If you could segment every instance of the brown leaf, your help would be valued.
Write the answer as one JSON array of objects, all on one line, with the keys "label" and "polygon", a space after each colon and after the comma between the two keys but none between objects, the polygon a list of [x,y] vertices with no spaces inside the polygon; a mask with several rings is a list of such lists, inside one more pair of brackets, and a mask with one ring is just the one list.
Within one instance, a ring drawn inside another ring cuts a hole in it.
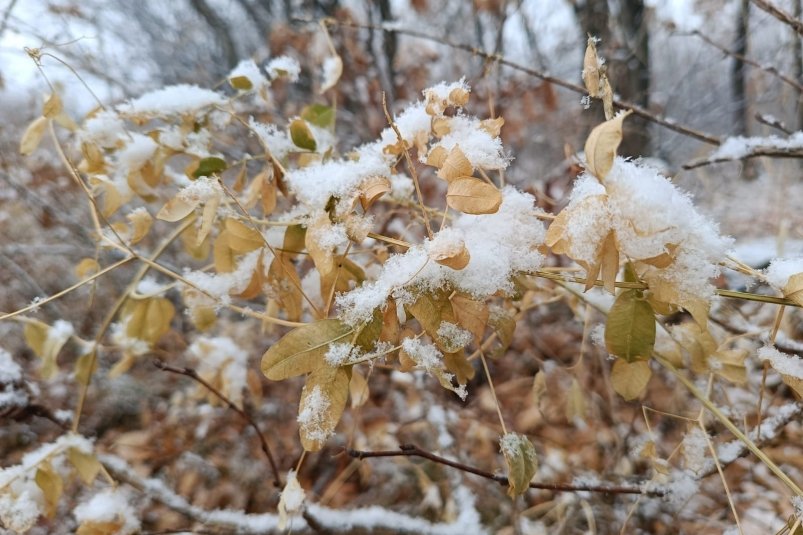
[{"label": "brown leaf", "polygon": [[474,338],[474,342],[478,347],[482,340],[489,318],[489,308],[485,303],[476,301],[465,295],[457,293],[451,298],[457,325],[471,332]]},{"label": "brown leaf", "polygon": [[599,125],[593,129],[585,144],[585,154],[588,171],[603,182],[613,166],[617,150],[622,138],[622,122],[632,111],[627,110],[614,118]]},{"label": "brown leaf", "polygon": [[474,168],[459,146],[455,145],[448,153],[441,166],[437,174],[441,178],[449,182],[460,177],[467,177],[472,175]]},{"label": "brown leaf", "polygon": [[387,177],[379,175],[374,175],[366,179],[359,188],[360,195],[359,200],[364,211],[366,211],[380,198],[387,193],[391,191],[391,182]]},{"label": "brown leaf", "polygon": [[591,97],[599,97],[600,84],[599,61],[596,46],[596,38],[589,36],[587,42],[587,46],[584,57],[582,76],[585,87]]},{"label": "brown leaf", "polygon": [[614,363],[611,373],[611,383],[614,390],[628,402],[640,396],[645,390],[652,374],[648,361],[643,361],[627,362],[621,359],[617,359]]},{"label": "brown leaf", "polygon": [[453,179],[448,185],[446,199],[449,206],[454,209],[464,213],[478,215],[496,213],[501,205],[502,201],[502,194],[493,186],[476,178],[468,177]]},{"label": "brown leaf", "polygon": [[311,452],[318,451],[322,448],[326,440],[334,431],[344,411],[349,392],[351,367],[339,367],[335,368],[324,364],[318,367],[308,376],[302,391],[298,417],[301,442],[304,449]]},{"label": "brown leaf", "polygon": [[48,119],[42,116],[36,119],[28,126],[23,135],[20,142],[20,154],[24,156],[30,155],[39,145],[47,127],[48,123]]}]

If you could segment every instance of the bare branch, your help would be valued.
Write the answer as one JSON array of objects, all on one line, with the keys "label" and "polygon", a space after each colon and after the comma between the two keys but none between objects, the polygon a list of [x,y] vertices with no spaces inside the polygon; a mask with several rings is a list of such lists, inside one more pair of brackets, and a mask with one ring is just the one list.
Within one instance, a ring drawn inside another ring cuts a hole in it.
[{"label": "bare branch", "polygon": [[278,488],[283,488],[279,470],[265,437],[251,416],[246,412],[238,407],[227,397],[201,377],[198,374],[194,369],[188,367],[180,368],[170,366],[160,360],[154,360],[153,364],[161,370],[189,377],[200,384],[212,393],[222,401],[232,410],[241,416],[256,432],[260,440],[262,450],[267,458],[274,476],[274,485]]},{"label": "bare branch", "polygon": [[[410,444],[402,444],[398,450],[366,451],[347,449],[347,453],[351,458],[361,459],[379,457],[419,457],[494,481],[505,487],[510,483],[507,477],[498,475],[439,456]],[[528,484],[532,489],[547,490],[558,492],[592,492],[608,494],[640,494],[652,496],[663,496],[665,492],[658,490],[645,490],[637,486],[580,485],[553,483],[532,483]]]},{"label": "bare branch", "polygon": [[797,148],[762,147],[758,146],[753,148],[748,152],[738,156],[734,156],[706,158],[693,161],[682,166],[683,170],[689,170],[709,165],[749,159],[760,157],[787,158],[803,158],[803,149]]},{"label": "bare branch", "polygon": [[785,24],[789,25],[797,34],[803,37],[803,22],[790,14],[782,10],[773,4],[765,0],[752,0],[752,3]]}]

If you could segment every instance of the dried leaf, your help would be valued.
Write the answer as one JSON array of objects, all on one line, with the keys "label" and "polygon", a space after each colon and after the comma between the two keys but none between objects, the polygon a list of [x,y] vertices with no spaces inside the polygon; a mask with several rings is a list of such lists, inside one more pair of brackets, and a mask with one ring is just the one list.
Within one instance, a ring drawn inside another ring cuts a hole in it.
[{"label": "dried leaf", "polygon": [[711,359],[716,359],[717,365],[711,365],[714,373],[731,382],[737,384],[746,384],[747,380],[747,374],[744,362],[749,354],[748,349],[721,349],[712,355]]},{"label": "dried leaf", "polygon": [[526,436],[514,433],[507,433],[500,441],[500,447],[506,462],[508,470],[508,494],[513,497],[521,495],[529,489],[529,484],[537,470],[537,460],[535,448]]},{"label": "dried leaf", "polygon": [[355,369],[352,369],[352,374],[349,385],[349,393],[351,401],[351,407],[356,408],[362,406],[369,398],[369,387],[365,377],[362,373]]},{"label": "dried leaf", "polygon": [[143,340],[154,345],[161,337],[169,331],[171,322],[175,314],[175,309],[173,305],[167,298],[159,297],[152,297],[144,299],[129,299],[119,315],[126,327],[126,337]]},{"label": "dried leaf", "polygon": [[322,94],[336,85],[342,75],[343,67],[342,59],[336,55],[327,58],[324,63],[324,78],[320,92]]},{"label": "dried leaf", "polygon": [[[619,252],[617,248],[614,231],[612,229],[608,234],[602,244],[600,255],[601,276],[604,289],[615,296],[615,283],[619,268]],[[596,275],[593,277],[596,279]]]},{"label": "dried leaf", "polygon": [[236,254],[244,254],[258,249],[264,246],[265,242],[260,232],[237,219],[228,217],[225,221],[225,230],[227,234],[228,245]]},{"label": "dried leaf", "polygon": [[501,131],[501,127],[505,124],[505,120],[501,117],[497,117],[497,118],[481,120],[480,124],[480,128],[489,134],[490,136],[495,138],[500,136]]},{"label": "dried leaf", "polygon": [[476,371],[467,358],[463,350],[451,353],[444,353],[443,361],[445,369],[454,374],[457,380],[458,384],[464,385],[475,376]]},{"label": "dried leaf", "polygon": [[457,293],[451,298],[457,325],[471,332],[474,338],[474,342],[478,347],[482,341],[483,337],[489,318],[489,309],[486,303],[482,302],[476,301],[465,295]]},{"label": "dried leaf", "polygon": [[432,119],[432,131],[436,137],[441,138],[448,134],[451,130],[451,117],[440,117],[436,117]]},{"label": "dried leaf", "polygon": [[302,391],[299,409],[299,429],[302,446],[307,451],[319,451],[323,446],[326,440],[334,431],[344,411],[349,392],[351,367],[333,367],[323,364],[316,367],[308,377]]},{"label": "dried leaf", "polygon": [[622,121],[632,112],[628,110],[594,128],[588,138],[585,145],[585,154],[588,171],[603,182],[613,165],[618,147],[622,139]]},{"label": "dried leaf", "polygon": [[789,299],[799,305],[803,307],[803,273],[798,273],[790,276],[785,287],[783,289],[783,293],[785,298]]},{"label": "dried leaf", "polygon": [[630,362],[649,359],[655,343],[655,334],[656,330],[654,313],[650,304],[643,297],[642,292],[634,289],[623,290],[615,301],[609,312],[605,332],[605,344],[608,352]]},{"label": "dried leaf", "polygon": [[101,468],[101,464],[95,455],[86,453],[76,448],[69,448],[67,451],[67,457],[78,473],[84,484],[91,485]]},{"label": "dried leaf", "polygon": [[175,222],[180,220],[191,214],[200,203],[198,199],[187,200],[179,193],[165,204],[156,215],[157,219],[158,219],[170,222]]},{"label": "dried leaf", "polygon": [[152,224],[152,218],[146,209],[139,209],[129,213],[126,217],[129,221],[131,226],[131,231],[130,244],[135,244],[141,241],[146,236],[150,229]]},{"label": "dried leaf", "polygon": [[470,253],[461,239],[459,243],[455,243],[453,247],[446,248],[442,247],[429,251],[429,257],[437,263],[451,268],[455,270],[462,270],[470,263]]},{"label": "dried leaf", "polygon": [[488,323],[493,329],[496,334],[499,344],[491,353],[491,357],[496,358],[501,357],[507,350],[513,342],[513,338],[517,323],[512,313],[508,310],[504,310],[490,316]]},{"label": "dried leaf", "polygon": [[494,186],[475,178],[465,177],[453,180],[448,184],[446,200],[450,207],[463,213],[476,215],[497,213],[502,201],[502,195]]},{"label": "dried leaf", "polygon": [[93,258],[83,258],[74,269],[75,274],[77,279],[82,280],[96,273],[101,269],[97,261]]},{"label": "dried leaf", "polygon": [[49,461],[45,461],[39,464],[35,476],[35,481],[37,485],[41,490],[45,499],[45,517],[53,519],[58,507],[58,503],[63,491],[63,480],[56,470],[52,467]]},{"label": "dried leaf", "polygon": [[359,200],[364,211],[366,211],[380,198],[387,193],[391,191],[391,182],[386,176],[375,175],[366,179],[359,188],[360,195]]},{"label": "dried leaf", "polygon": [[48,119],[42,116],[36,119],[28,126],[23,135],[20,142],[20,154],[24,156],[30,155],[39,145],[47,127],[48,123]]},{"label": "dried leaf", "polygon": [[75,362],[74,375],[77,382],[82,385],[88,384],[92,375],[96,370],[98,365],[94,348],[93,350],[80,356]]},{"label": "dried leaf", "polygon": [[639,397],[644,392],[652,374],[648,361],[642,361],[628,362],[624,360],[618,359],[614,362],[611,374],[611,384],[614,390],[628,402]]},{"label": "dried leaf", "polygon": [[602,74],[601,81],[602,79],[602,92],[601,96],[603,103],[603,109],[606,120],[610,120],[614,117],[613,98],[613,91],[608,78],[606,74]]},{"label": "dried leaf", "polygon": [[427,157],[426,164],[440,169],[443,165],[449,153],[444,147],[439,145],[433,148],[429,153]]},{"label": "dried leaf", "polygon": [[585,87],[591,97],[598,97],[600,84],[599,59],[597,53],[596,44],[597,38],[589,36],[587,42],[587,46],[584,57],[582,76]]},{"label": "dried leaf", "polygon": [[[442,164],[437,174],[437,176],[450,182],[455,179],[462,177],[470,177],[474,170],[472,165],[458,145],[455,145],[448,153]],[[435,149],[430,154],[431,158]]]},{"label": "dried leaf", "polygon": [[229,273],[235,270],[236,265],[235,252],[229,245],[230,234],[225,230],[220,232],[214,242],[213,253],[214,266],[217,273]]},{"label": "dried leaf", "polygon": [[346,339],[353,333],[353,329],[338,319],[326,319],[299,327],[291,331],[270,347],[263,356],[261,364],[262,373],[269,379],[276,381],[299,375],[303,375],[321,367],[330,344]]},{"label": "dried leaf", "polygon": [[306,121],[299,118],[292,121],[289,126],[289,129],[292,141],[297,147],[307,150],[311,152],[316,152],[317,144],[313,134]]}]

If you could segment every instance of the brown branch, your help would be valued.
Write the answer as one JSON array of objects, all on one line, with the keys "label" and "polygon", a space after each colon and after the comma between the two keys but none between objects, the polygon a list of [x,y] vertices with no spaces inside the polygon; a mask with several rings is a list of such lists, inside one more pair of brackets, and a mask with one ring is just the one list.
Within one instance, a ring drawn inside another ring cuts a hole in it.
[{"label": "brown branch", "polygon": [[698,30],[695,30],[690,33],[698,37],[708,44],[729,56],[739,61],[768,73],[776,77],[782,81],[798,90],[799,92],[803,93],[803,85],[791,77],[781,72],[774,66],[763,65],[741,54],[730,50],[724,46],[715,42]]},{"label": "brown branch", "polygon": [[787,128],[785,124],[778,119],[770,115],[766,114],[756,113],[755,118],[758,122],[777,129],[781,131],[787,135],[791,135],[793,132]]},{"label": "brown branch", "polygon": [[782,10],[773,4],[765,0],[752,0],[752,3],[761,9],[792,28],[798,35],[803,37],[803,22],[790,14]]},{"label": "brown branch", "polygon": [[[503,486],[509,486],[509,479],[505,476],[497,475],[465,464],[442,457],[417,447],[411,444],[403,444],[396,450],[364,451],[349,449],[345,451],[350,457],[361,460],[366,458],[385,457],[418,457],[422,458],[494,481]],[[658,490],[645,490],[635,486],[578,485],[555,483],[532,483],[528,486],[533,489],[546,490],[557,492],[594,492],[608,494],[637,494],[653,496],[663,496],[665,492]]]},{"label": "brown branch", "polygon": [[[326,19],[326,24],[343,27],[386,31],[430,41],[468,52],[487,61],[497,63],[561,87],[579,94],[586,94],[586,89],[582,86],[550,75],[542,71],[536,70],[506,59],[498,54],[492,54],[473,46],[461,43],[457,43],[414,30],[397,28],[330,19]],[[630,110],[637,116],[683,135],[687,136],[712,145],[720,145],[721,141],[715,136],[680,125],[671,119],[660,117],[637,105],[626,101],[614,100],[613,104],[621,109]],[[295,19],[299,22],[310,23],[315,21],[302,19]]]},{"label": "brown branch", "polygon": [[279,470],[265,437],[251,416],[246,412],[235,405],[232,401],[201,377],[198,374],[194,369],[187,367],[181,368],[170,366],[160,360],[156,359],[152,363],[161,370],[189,377],[203,386],[226,404],[232,410],[238,414],[254,429],[258,436],[261,444],[261,448],[269,462],[274,478],[274,486],[278,488],[283,488]]},{"label": "brown branch", "polygon": [[798,148],[756,147],[749,152],[737,157],[722,157],[707,159],[706,158],[690,162],[681,166],[685,170],[689,170],[705,166],[721,163],[746,160],[759,157],[788,158],[803,158],[803,150]]}]

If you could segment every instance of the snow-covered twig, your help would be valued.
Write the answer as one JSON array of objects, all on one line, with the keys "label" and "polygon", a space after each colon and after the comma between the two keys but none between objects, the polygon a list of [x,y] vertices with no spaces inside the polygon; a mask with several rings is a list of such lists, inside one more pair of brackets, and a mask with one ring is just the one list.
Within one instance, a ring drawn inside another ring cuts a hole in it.
[{"label": "snow-covered twig", "polygon": [[683,169],[688,170],[708,165],[738,160],[743,160],[763,156],[779,158],[803,158],[803,132],[796,132],[787,138],[781,138],[777,136],[759,137],[743,137],[739,136],[726,139],[713,153],[706,157],[683,165]]},{"label": "snow-covered twig", "polygon": [[[386,530],[396,533],[426,533],[436,535],[464,535],[468,533],[486,533],[481,525],[479,515],[474,506],[475,497],[464,487],[457,487],[455,500],[459,509],[456,521],[452,523],[433,523],[426,520],[395,512],[382,507],[375,506],[350,510],[337,510],[314,504],[308,504],[305,516],[314,522],[323,531],[347,533],[357,530],[375,531]],[[285,530],[279,531],[279,515],[270,513],[252,514],[230,509],[209,510],[193,505],[169,487],[160,479],[141,477],[124,459],[104,453],[99,459],[113,478],[137,488],[150,498],[200,523],[244,534],[262,534],[309,531],[312,527],[304,518],[296,518]]]}]

